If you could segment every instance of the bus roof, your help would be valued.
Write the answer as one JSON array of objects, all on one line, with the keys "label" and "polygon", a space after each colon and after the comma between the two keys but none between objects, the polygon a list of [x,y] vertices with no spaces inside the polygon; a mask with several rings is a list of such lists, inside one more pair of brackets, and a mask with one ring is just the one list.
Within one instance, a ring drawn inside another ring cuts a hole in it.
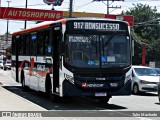
[{"label": "bus roof", "polygon": [[83,17],[81,18],[67,18],[55,21],[46,21],[39,23],[34,26],[33,27],[18,31],[13,33],[13,36],[20,34],[21,34],[34,31],[37,30],[50,27],[51,25],[51,24],[65,21],[76,20],[90,20],[90,21],[94,20],[107,21],[105,20],[110,21],[117,21],[121,22],[119,21],[126,23],[128,22],[124,21],[118,20],[117,19],[103,18],[88,17]]},{"label": "bus roof", "polygon": [[34,26],[33,27],[22,30],[18,31],[13,33],[13,37],[14,36],[18,34],[21,34],[29,32],[40,29],[47,28],[51,25],[50,24],[54,23],[54,21],[44,21],[46,22],[39,23]]}]

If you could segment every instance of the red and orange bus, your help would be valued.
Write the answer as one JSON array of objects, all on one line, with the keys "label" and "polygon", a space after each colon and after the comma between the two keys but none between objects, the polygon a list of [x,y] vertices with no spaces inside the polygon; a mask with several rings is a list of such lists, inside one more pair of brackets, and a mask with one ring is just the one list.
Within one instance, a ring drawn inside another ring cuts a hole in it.
[{"label": "red and orange bus", "polygon": [[44,92],[48,94],[53,101],[57,101],[60,97],[71,96],[86,96],[93,97],[97,99],[101,102],[107,102],[113,96],[131,95],[131,59],[132,47],[131,43],[130,34],[129,24],[123,21],[111,19],[91,18],[67,18],[62,20],[45,22],[37,24],[35,27],[29,28],[13,33],[12,46],[12,76],[17,82],[22,83],[23,90],[27,87],[34,90]]}]

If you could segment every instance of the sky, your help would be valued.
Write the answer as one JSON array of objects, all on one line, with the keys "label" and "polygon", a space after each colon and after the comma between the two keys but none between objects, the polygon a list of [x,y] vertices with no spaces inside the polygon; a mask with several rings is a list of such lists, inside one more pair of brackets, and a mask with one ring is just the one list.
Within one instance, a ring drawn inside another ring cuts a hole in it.
[{"label": "sky", "polygon": [[[95,13],[99,13],[106,14],[107,12],[107,10],[106,1],[102,2],[98,2],[91,0],[73,0],[73,11],[78,12],[84,12]],[[129,10],[129,9],[134,7],[133,4],[137,4],[139,3],[149,5],[154,8],[156,5],[156,7],[159,13],[160,11],[160,0],[126,0],[122,1],[117,1],[111,2],[110,0],[110,7],[116,7],[114,6],[120,7],[121,5],[121,9],[110,9],[110,14],[119,14],[123,11]],[[48,5],[43,2],[43,0],[28,0],[28,8],[36,9],[51,10],[52,6],[53,5]],[[0,0],[1,2],[1,7],[8,7],[8,2],[6,1],[11,1],[9,4],[10,7],[25,8],[25,6],[26,0]],[[24,21],[21,21],[9,20],[9,24],[8,29],[10,33],[12,33],[16,31],[18,31],[24,28]],[[64,0],[61,6],[55,6],[54,9],[57,10],[64,11],[68,11],[69,9],[69,0]],[[6,33],[7,25],[7,20],[1,19],[0,20],[0,35]],[[27,24],[27,28],[28,28],[34,25],[36,23],[32,21],[28,21]]]}]

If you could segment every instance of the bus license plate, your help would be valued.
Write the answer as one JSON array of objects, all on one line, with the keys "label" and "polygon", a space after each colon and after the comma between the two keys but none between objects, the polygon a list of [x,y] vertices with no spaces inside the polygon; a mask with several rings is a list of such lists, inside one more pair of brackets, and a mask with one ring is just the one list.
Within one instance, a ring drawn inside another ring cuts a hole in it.
[{"label": "bus license plate", "polygon": [[107,96],[107,93],[105,92],[97,92],[96,91],[95,96]]}]

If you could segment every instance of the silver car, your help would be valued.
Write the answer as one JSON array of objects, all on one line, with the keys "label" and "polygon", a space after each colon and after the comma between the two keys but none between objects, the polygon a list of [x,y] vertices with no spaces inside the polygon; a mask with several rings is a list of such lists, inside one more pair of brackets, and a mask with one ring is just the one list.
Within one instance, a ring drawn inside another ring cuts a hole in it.
[{"label": "silver car", "polygon": [[6,60],[5,64],[4,65],[4,70],[11,69],[11,61],[10,60]]},{"label": "silver car", "polygon": [[138,94],[140,92],[157,92],[157,89],[159,81],[159,76],[157,72],[153,69],[149,67],[141,66],[133,66],[132,69],[132,90],[133,94]]},{"label": "silver car", "polygon": [[4,65],[4,61],[2,60],[0,60],[0,68],[3,69]]},{"label": "silver car", "polygon": [[[157,88],[158,92],[157,90],[158,93],[158,98],[160,103],[160,80],[158,84],[158,90]],[[160,68],[154,68],[154,69],[159,75],[160,77]]]}]

